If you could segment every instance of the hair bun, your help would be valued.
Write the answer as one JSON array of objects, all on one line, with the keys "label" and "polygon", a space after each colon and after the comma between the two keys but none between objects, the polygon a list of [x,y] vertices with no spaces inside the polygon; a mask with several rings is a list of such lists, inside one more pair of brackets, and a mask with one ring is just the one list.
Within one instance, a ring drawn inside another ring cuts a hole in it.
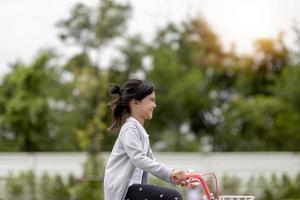
[{"label": "hair bun", "polygon": [[121,87],[118,85],[113,85],[110,90],[110,94],[113,95],[117,95],[121,96]]}]

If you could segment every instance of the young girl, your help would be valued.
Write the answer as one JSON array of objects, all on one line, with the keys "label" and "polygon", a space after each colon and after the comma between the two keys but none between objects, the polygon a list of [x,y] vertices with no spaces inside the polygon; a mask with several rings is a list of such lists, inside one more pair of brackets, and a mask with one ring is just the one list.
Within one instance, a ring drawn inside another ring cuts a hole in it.
[{"label": "young girl", "polygon": [[110,130],[121,126],[123,116],[127,114],[126,122],[122,126],[109,158],[105,171],[104,186],[105,200],[157,200],[161,199],[168,200],[182,200],[182,196],[178,191],[171,189],[147,184],[148,172],[168,182],[174,183],[172,177],[177,178],[175,184],[185,185],[184,179],[185,173],[183,170],[171,169],[164,165],[155,161],[153,155],[149,142],[149,136],[143,126],[144,122],[152,118],[153,111],[156,108],[154,86],[150,82],[133,79],[126,82],[121,89],[118,85],[112,86],[110,93],[115,99],[109,104],[112,108],[113,120]]}]

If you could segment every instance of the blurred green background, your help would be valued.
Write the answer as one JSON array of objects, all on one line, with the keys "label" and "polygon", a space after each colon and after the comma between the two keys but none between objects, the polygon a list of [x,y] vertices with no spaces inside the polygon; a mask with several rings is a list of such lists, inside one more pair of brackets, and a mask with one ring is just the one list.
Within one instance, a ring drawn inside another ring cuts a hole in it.
[{"label": "blurred green background", "polygon": [[[79,180],[72,176],[67,182],[58,177],[50,177],[46,175],[37,181],[33,171],[5,179],[9,199],[102,199],[101,183],[104,163],[98,159],[100,152],[110,151],[118,134],[107,132],[106,128],[110,125],[111,115],[107,104],[110,99],[108,92],[111,83],[121,84],[130,78],[139,78],[151,80],[156,86],[157,108],[150,123],[146,123],[153,149],[157,151],[212,152],[253,151],[281,151],[300,152],[300,71],[300,25],[296,24],[289,30],[297,36],[294,42],[296,48],[289,49],[284,41],[284,34],[279,32],[275,38],[258,38],[253,44],[254,54],[238,54],[233,46],[226,51],[222,45],[219,36],[203,17],[196,17],[188,19],[179,24],[170,23],[156,31],[153,41],[145,41],[142,35],[129,35],[125,33],[132,11],[131,3],[108,0],[100,0],[98,6],[94,7],[80,3],[73,6],[67,18],[62,19],[56,24],[62,44],[75,46],[80,50],[62,62],[61,55],[53,49],[38,50],[35,58],[29,63],[17,61],[10,66],[10,71],[2,77],[0,88],[0,152],[59,152],[86,151],[90,154],[85,169],[85,177]],[[300,176],[294,177],[283,176],[265,180],[264,191],[258,199],[300,199]],[[106,67],[101,67],[102,51],[111,47],[118,55],[108,63]],[[36,184],[43,189],[43,197],[35,196]],[[228,179],[229,190],[239,187],[232,179]]]}]

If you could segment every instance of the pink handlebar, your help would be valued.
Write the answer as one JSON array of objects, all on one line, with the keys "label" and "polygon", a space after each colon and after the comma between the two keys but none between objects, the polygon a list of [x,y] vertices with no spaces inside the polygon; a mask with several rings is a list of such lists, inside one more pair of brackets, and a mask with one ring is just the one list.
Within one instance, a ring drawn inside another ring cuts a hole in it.
[{"label": "pink handlebar", "polygon": [[[185,176],[186,182],[188,187],[194,187],[197,183],[200,184],[204,192],[207,197],[208,200],[215,200],[215,199],[208,186],[205,179],[204,180],[203,176],[209,176],[207,175],[213,176],[215,184],[216,192],[216,198],[217,200],[219,199],[219,195],[218,182],[216,175],[213,173],[202,174],[202,175],[198,173],[187,173]],[[174,177],[173,180],[176,181],[178,180]]]}]

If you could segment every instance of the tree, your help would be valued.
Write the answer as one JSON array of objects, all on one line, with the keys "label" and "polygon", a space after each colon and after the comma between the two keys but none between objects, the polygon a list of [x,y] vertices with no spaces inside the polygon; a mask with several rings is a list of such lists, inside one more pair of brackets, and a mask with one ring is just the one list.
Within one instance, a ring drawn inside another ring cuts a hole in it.
[{"label": "tree", "polygon": [[218,127],[218,131],[214,143],[214,149],[218,151],[295,151],[299,151],[299,144],[300,138],[298,134],[299,130],[300,117],[290,105],[278,99],[273,97],[256,96],[247,98],[237,97],[228,105],[224,107],[224,122]]},{"label": "tree", "polygon": [[255,60],[255,64],[253,67],[257,70],[261,71],[262,73],[273,72],[279,73],[282,69],[288,62],[288,50],[283,41],[283,33],[280,33],[277,39],[270,39],[264,38],[258,39],[254,42],[254,46],[256,50]]},{"label": "tree", "polygon": [[98,60],[102,61],[101,60],[101,53],[102,49],[112,42],[115,39],[123,35],[126,28],[126,22],[130,16],[131,6],[127,3],[118,3],[113,0],[100,0],[98,8],[95,9],[87,6],[81,3],[75,5],[71,11],[70,18],[59,21],[57,25],[61,30],[60,37],[62,41],[68,44],[76,45],[80,47],[82,52],[86,53],[89,50],[98,51]]},{"label": "tree", "polygon": [[[150,70],[146,71],[146,78],[154,82],[156,86],[157,102],[157,107],[155,116],[152,121],[153,121],[149,127],[152,134],[152,139],[157,142],[165,137],[161,132],[168,134],[174,134],[174,141],[169,144],[168,148],[174,150],[187,150],[191,141],[185,141],[186,136],[193,138],[198,135],[206,133],[208,125],[203,117],[204,110],[209,110],[211,104],[207,94],[202,95],[204,85],[205,73],[206,68],[199,65],[198,58],[193,57],[202,49],[201,41],[190,40],[193,37],[188,37],[183,27],[178,26],[170,24],[158,32],[155,41],[149,47],[149,51],[148,55],[152,61],[150,66]],[[200,144],[196,143],[195,149]]]},{"label": "tree", "polygon": [[300,80],[300,67],[298,66],[287,66],[283,71],[279,78],[277,79],[275,84],[272,88],[274,95],[280,98],[287,103],[293,106],[298,113],[300,113],[300,88],[296,86],[299,84]]},{"label": "tree", "polygon": [[13,71],[5,76],[0,88],[0,106],[1,116],[0,121],[1,145],[1,150],[10,151],[42,151],[48,149],[49,145],[53,139],[51,135],[50,124],[51,117],[50,112],[50,108],[48,103],[47,86],[52,77],[49,75],[54,75],[51,71],[50,63],[51,55],[46,53],[41,53],[30,66],[20,64],[13,66]]},{"label": "tree", "polygon": [[[71,41],[80,46],[81,52],[74,56],[66,63],[65,68],[72,76],[71,84],[73,85],[73,91],[75,92],[73,105],[79,120],[75,127],[77,136],[82,149],[88,149],[91,154],[97,154],[101,149],[100,144],[103,143],[106,125],[108,120],[107,113],[106,102],[108,102],[107,96],[109,74],[102,69],[101,60],[101,50],[105,47],[109,46],[113,41],[123,35],[127,20],[130,15],[131,8],[128,3],[121,3],[111,0],[101,0],[97,9],[90,8],[82,4],[78,4],[72,9],[70,18],[60,21],[58,25],[62,30],[61,37],[62,41]],[[93,63],[89,50],[98,52],[98,61]]]}]

